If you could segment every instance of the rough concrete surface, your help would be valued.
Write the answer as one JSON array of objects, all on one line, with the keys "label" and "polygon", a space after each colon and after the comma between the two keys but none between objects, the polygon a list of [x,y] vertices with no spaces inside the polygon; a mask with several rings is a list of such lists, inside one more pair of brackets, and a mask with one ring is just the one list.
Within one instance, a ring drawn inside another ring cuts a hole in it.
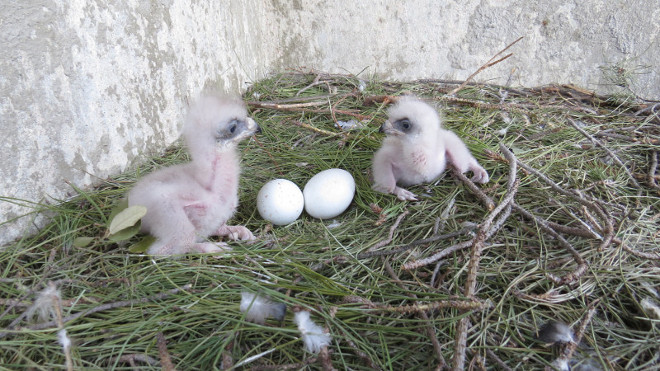
[{"label": "rough concrete surface", "polygon": [[131,164],[161,150],[177,138],[187,102],[206,87],[237,93],[269,72],[304,67],[330,72],[375,74],[383,78],[405,80],[425,78],[464,79],[501,49],[522,35],[524,39],[509,50],[515,55],[478,75],[476,80],[518,86],[534,86],[551,83],[570,83],[603,93],[625,92],[625,85],[637,96],[660,100],[660,43],[660,0],[602,0],[529,2],[524,0],[473,0],[443,3],[430,0],[359,2],[234,0],[221,2],[168,0],[142,1],[29,0],[4,4],[0,13],[0,133],[3,138],[0,158],[0,245],[32,231],[44,221],[30,216],[14,220],[32,210],[14,201],[53,202],[66,198],[72,189],[66,181],[85,189],[106,177],[126,170]]}]

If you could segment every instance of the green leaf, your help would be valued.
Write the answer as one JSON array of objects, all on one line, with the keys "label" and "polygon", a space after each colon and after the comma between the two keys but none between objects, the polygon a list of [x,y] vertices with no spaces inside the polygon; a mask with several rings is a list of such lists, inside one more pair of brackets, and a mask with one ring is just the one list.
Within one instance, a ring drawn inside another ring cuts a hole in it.
[{"label": "green leaf", "polygon": [[146,235],[143,239],[129,247],[129,252],[132,253],[142,253],[146,252],[151,245],[152,243],[156,241],[156,238],[150,235]]},{"label": "green leaf", "polygon": [[111,220],[109,228],[109,234],[113,235],[124,229],[134,226],[147,212],[147,208],[143,206],[139,205],[135,205],[125,209],[120,212]]},{"label": "green leaf", "polygon": [[87,246],[92,242],[93,242],[95,238],[93,237],[76,237],[73,242],[73,246],[75,247],[82,248]]},{"label": "green leaf", "polygon": [[107,220],[112,221],[115,217],[115,216],[125,209],[128,208],[128,199],[126,198],[122,198],[113,208],[110,213]]},{"label": "green leaf", "polygon": [[108,240],[114,242],[124,241],[129,239],[136,235],[139,232],[141,225],[140,221],[138,220],[137,224],[124,229],[120,230],[115,233],[108,236]]}]

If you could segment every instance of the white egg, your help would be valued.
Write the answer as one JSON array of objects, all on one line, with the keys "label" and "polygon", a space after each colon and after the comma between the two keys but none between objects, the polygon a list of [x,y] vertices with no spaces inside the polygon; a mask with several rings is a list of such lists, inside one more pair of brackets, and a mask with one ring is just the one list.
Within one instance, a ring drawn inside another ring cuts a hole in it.
[{"label": "white egg", "polygon": [[257,198],[257,208],[262,218],[271,222],[275,225],[285,225],[294,221],[301,215],[304,205],[304,199],[299,187],[294,183],[285,179],[274,179],[265,184],[258,193]]},{"label": "white egg", "polygon": [[321,219],[329,219],[337,216],[346,210],[350,204],[354,196],[355,190],[355,181],[350,173],[341,169],[328,169],[317,174],[308,181],[303,190],[305,209],[310,216]]}]

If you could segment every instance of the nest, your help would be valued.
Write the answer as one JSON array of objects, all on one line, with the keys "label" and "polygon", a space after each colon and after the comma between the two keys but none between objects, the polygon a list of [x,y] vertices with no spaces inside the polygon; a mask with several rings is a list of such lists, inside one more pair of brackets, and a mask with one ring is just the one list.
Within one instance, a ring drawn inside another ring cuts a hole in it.
[{"label": "nest", "polygon": [[[60,204],[34,208],[54,214],[53,222],[35,236],[28,236],[0,252],[0,346],[0,363],[16,368],[74,368],[163,369],[437,369],[446,368],[517,369],[588,365],[604,369],[639,370],[658,366],[660,259],[657,246],[660,199],[657,170],[660,129],[658,106],[623,97],[601,97],[567,85],[518,90],[500,86],[433,80],[402,83],[344,75],[294,72],[272,76],[251,86],[245,97],[253,118],[260,124],[263,133],[242,145],[241,204],[232,223],[246,225],[259,238],[255,244],[232,243],[232,252],[222,256],[192,255],[179,259],[156,259],[129,251],[142,237],[113,238],[106,233],[111,213],[140,174],[187,159],[180,145],[130,173],[106,181],[101,186]],[[401,94],[414,94],[436,103],[445,116],[445,127],[458,133],[491,176],[491,182],[478,186],[452,169],[436,182],[410,188],[420,197],[418,202],[406,202],[371,190],[370,162],[383,137],[378,130],[386,116],[385,108]],[[259,217],[255,197],[262,185],[274,178],[287,178],[302,187],[315,173],[330,168],[344,168],[355,177],[357,192],[349,209],[333,220],[317,220],[305,215],[289,226],[273,227]],[[284,320],[255,324],[246,321],[239,309],[242,290],[266,295],[290,308]],[[291,313],[303,309],[332,336],[330,345],[317,354],[305,352]],[[46,287],[59,289],[55,306],[60,315],[30,323],[28,316],[38,293]],[[574,342],[549,346],[538,341],[538,328],[551,321],[561,322],[574,331]],[[58,341],[58,332],[65,328],[72,342],[66,352]]]}]

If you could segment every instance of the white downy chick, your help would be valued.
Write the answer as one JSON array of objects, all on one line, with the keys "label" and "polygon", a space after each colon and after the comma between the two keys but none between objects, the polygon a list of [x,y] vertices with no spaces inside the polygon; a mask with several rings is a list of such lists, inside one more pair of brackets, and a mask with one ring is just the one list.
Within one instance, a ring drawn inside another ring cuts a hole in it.
[{"label": "white downy chick", "polygon": [[329,345],[331,341],[331,336],[323,331],[323,328],[313,322],[310,318],[310,312],[302,310],[294,314],[294,320],[301,334],[305,349],[309,352],[313,353],[317,353],[324,347]]},{"label": "white downy chick", "polygon": [[286,312],[286,305],[282,303],[275,303],[269,298],[244,291],[241,294],[241,298],[240,311],[244,313],[248,321],[260,324],[264,324],[267,318],[271,317],[280,322],[284,317]]},{"label": "white downy chick", "polygon": [[441,127],[441,118],[435,109],[420,99],[410,96],[403,96],[388,111],[388,119],[381,128],[387,135],[380,149],[376,152],[373,161],[374,190],[384,193],[392,193],[402,200],[416,200],[416,194],[398,186],[410,186],[432,181],[440,176],[444,171],[448,161],[462,173],[469,171],[473,172],[472,180],[479,183],[486,183],[489,179],[488,173],[477,161],[463,142],[456,134]]},{"label": "white downy chick", "polygon": [[254,240],[253,234],[243,226],[230,226],[226,224],[233,215],[238,204],[238,189],[240,169],[237,147],[238,143],[254,134],[259,126],[249,117],[242,101],[236,98],[209,95],[201,98],[191,107],[186,119],[183,135],[192,159],[189,163],[171,166],[149,174],[139,181],[128,195],[129,206],[140,205],[147,207],[147,213],[142,219],[141,230],[154,236],[156,240],[146,252],[153,255],[177,255],[191,252],[210,253],[223,251],[226,246],[204,241],[208,236],[226,236],[233,240]]}]

